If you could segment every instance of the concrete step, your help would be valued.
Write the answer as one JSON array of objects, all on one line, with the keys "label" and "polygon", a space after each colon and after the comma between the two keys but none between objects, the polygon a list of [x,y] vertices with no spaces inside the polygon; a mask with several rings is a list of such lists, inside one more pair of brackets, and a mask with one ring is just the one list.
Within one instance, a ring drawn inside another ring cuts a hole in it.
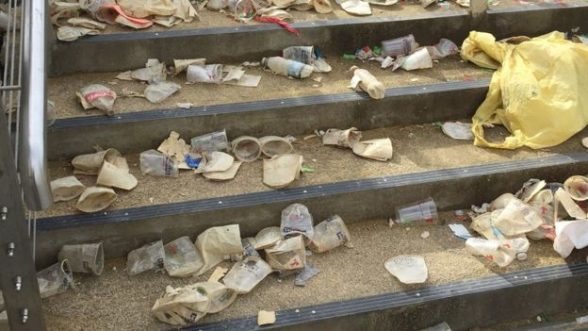
[{"label": "concrete step", "polygon": [[53,76],[79,72],[98,72],[126,70],[143,66],[147,57],[157,58],[168,63],[175,58],[206,57],[210,63],[237,62],[261,58],[295,44],[307,44],[329,49],[338,54],[368,45],[375,45],[384,40],[412,33],[421,44],[433,44],[443,37],[462,41],[471,30],[489,31],[499,38],[516,35],[537,35],[555,30],[567,31],[578,26],[584,31],[588,29],[588,24],[585,18],[588,12],[588,4],[580,0],[569,0],[562,3],[543,3],[531,5],[521,5],[514,1],[500,1],[510,5],[491,7],[482,19],[473,19],[466,10],[454,6],[430,11],[424,10],[418,14],[390,15],[385,14],[362,18],[351,18],[303,21],[293,24],[302,34],[298,37],[272,25],[243,25],[235,27],[218,27],[172,30],[111,33],[81,39],[72,43],[56,42],[52,53],[51,72]]},{"label": "concrete step", "polygon": [[[566,261],[554,252],[549,241],[532,242],[526,261],[516,261],[506,268],[498,268],[483,260],[472,256],[464,249],[464,241],[454,236],[445,224],[458,222],[452,212],[440,214],[441,224],[407,227],[399,225],[389,229],[387,219],[361,220],[347,219],[354,249],[341,247],[323,254],[313,254],[306,259],[321,271],[305,287],[294,287],[292,277],[280,279],[274,274],[270,275],[249,294],[240,296],[229,308],[219,313],[206,316],[200,323],[184,330],[255,330],[260,329],[301,330],[417,330],[445,321],[455,330],[491,326],[502,322],[569,310],[587,305],[588,265],[584,264],[586,251],[577,251]],[[168,284],[177,287],[208,279],[212,270],[203,275],[182,279],[172,278],[163,273],[149,272],[132,277],[126,275],[124,259],[110,259],[106,264],[104,274],[99,277],[79,275],[79,285],[76,291],[71,291],[46,299],[44,303],[45,317],[49,329],[70,330],[86,329],[93,330],[124,329],[159,330],[172,328],[155,320],[149,310]],[[409,286],[401,284],[387,272],[383,265],[386,260],[399,254],[418,254],[423,256],[428,266],[429,276],[427,283]],[[277,311],[277,324],[261,328],[257,327],[255,315],[261,309]],[[419,236],[424,231],[430,232],[430,237],[424,240]],[[546,287],[553,295],[546,300]],[[223,262],[221,266],[230,268],[230,262]]]},{"label": "concrete step", "polygon": [[[173,238],[182,234],[197,233],[211,226],[232,223],[239,223],[244,234],[256,233],[259,229],[279,222],[279,213],[288,204],[296,202],[304,203],[314,210],[318,218],[326,217],[335,211],[347,219],[361,219],[392,216],[396,206],[433,196],[442,210],[468,207],[472,204],[488,201],[504,192],[515,192],[527,178],[542,178],[561,181],[573,174],[586,173],[588,157],[579,141],[586,132],[549,151],[536,151],[521,149],[514,151],[488,150],[475,147],[468,141],[455,141],[443,135],[436,125],[393,127],[365,132],[365,138],[390,137],[396,152],[390,163],[362,159],[353,155],[351,151],[323,146],[318,139],[305,140],[300,136],[294,149],[303,155],[307,164],[315,169],[315,173],[306,173],[290,189],[272,190],[262,184],[261,161],[243,165],[235,180],[223,183],[209,182],[188,172],[175,179],[150,177],[139,174],[136,155],[128,155],[129,163],[140,184],[136,189],[128,193],[120,193],[120,198],[110,210],[94,214],[78,214],[74,208],[74,202],[60,203],[39,215],[38,261],[51,262],[59,248],[65,243],[104,240],[107,256],[124,256],[130,249],[155,238]],[[64,162],[53,162],[50,175],[54,178],[71,174],[71,168]],[[89,185],[94,183],[95,177],[80,178]]]}]

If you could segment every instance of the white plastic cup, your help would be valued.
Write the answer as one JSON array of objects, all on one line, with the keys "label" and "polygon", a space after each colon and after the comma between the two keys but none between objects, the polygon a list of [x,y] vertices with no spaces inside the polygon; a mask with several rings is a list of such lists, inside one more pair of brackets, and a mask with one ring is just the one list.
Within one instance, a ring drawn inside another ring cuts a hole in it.
[{"label": "white plastic cup", "polygon": [[437,207],[435,202],[431,197],[425,200],[414,204],[401,206],[397,208],[396,213],[396,219],[398,223],[403,224],[417,222],[423,222],[431,224],[435,222],[438,218]]}]

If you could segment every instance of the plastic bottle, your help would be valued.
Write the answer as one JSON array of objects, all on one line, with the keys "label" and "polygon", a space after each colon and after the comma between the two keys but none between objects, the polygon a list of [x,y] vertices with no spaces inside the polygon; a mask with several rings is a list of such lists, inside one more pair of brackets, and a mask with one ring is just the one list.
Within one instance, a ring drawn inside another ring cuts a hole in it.
[{"label": "plastic bottle", "polygon": [[385,88],[383,84],[379,81],[367,70],[358,68],[354,66],[350,69],[354,74],[352,81],[352,85],[354,85],[354,80],[358,80],[359,87],[364,91],[371,97],[375,99],[383,99],[385,95]]},{"label": "plastic bottle", "polygon": [[293,60],[289,60],[282,57],[272,57],[268,58],[262,58],[262,65],[277,74],[297,78],[306,78],[310,76],[314,70],[312,66],[299,62]]}]

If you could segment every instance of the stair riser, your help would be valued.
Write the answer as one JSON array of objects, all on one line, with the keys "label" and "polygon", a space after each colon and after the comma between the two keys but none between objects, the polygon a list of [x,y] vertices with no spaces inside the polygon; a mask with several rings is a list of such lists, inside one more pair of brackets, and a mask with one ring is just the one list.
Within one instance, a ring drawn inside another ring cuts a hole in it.
[{"label": "stair riser", "polygon": [[[298,44],[310,44],[338,54],[368,45],[375,45],[384,40],[412,33],[421,44],[435,44],[442,36],[460,43],[471,29],[490,32],[500,38],[515,35],[536,35],[555,30],[567,31],[579,25],[582,31],[588,30],[588,22],[585,18],[588,13],[588,6],[564,6],[556,4],[546,5],[491,10],[485,19],[475,20],[462,10],[444,10],[401,21],[398,17],[379,17],[303,22],[292,24],[302,32],[300,38],[271,25],[255,26],[243,26],[235,28],[218,28],[156,32],[141,32],[107,35],[85,38],[72,43],[59,42],[54,45],[51,72],[52,76],[70,73],[126,70],[144,66],[147,58],[157,58],[170,64],[174,58],[206,57],[209,63],[231,63],[249,60],[258,60],[265,56],[275,54],[285,47]],[[203,47],[203,45],[215,45],[215,47]]]},{"label": "stair riser", "polygon": [[157,147],[162,140],[173,130],[179,132],[185,139],[218,130],[226,129],[230,139],[243,135],[263,136],[268,135],[307,135],[317,129],[357,127],[362,130],[366,130],[391,126],[417,124],[454,119],[470,118],[487,93],[488,80],[448,83],[388,89],[386,98],[378,101],[371,100],[365,93],[347,93],[278,100],[274,100],[193,108],[189,110],[181,109],[122,114],[114,118],[108,118],[104,116],[58,120],[49,132],[48,146],[50,160],[69,159],[76,155],[90,152],[96,144],[116,148],[123,153],[138,152]]},{"label": "stair riser", "polygon": [[243,237],[253,235],[262,228],[279,224],[281,210],[291,203],[298,202],[307,205],[317,223],[335,213],[348,222],[393,216],[397,206],[421,200],[430,196],[434,198],[440,210],[464,208],[490,200],[505,192],[515,192],[528,178],[542,178],[552,181],[562,181],[571,175],[588,172],[588,154],[576,154],[569,156],[558,156],[542,159],[428,172],[283,190],[254,193],[244,195],[166,205],[150,206],[93,215],[75,215],[43,219],[39,223],[37,262],[41,265],[52,263],[60,247],[65,244],[104,240],[106,256],[113,257],[124,256],[131,250],[147,242],[161,238],[166,242],[183,235],[196,235],[209,227],[234,223],[239,224]]}]

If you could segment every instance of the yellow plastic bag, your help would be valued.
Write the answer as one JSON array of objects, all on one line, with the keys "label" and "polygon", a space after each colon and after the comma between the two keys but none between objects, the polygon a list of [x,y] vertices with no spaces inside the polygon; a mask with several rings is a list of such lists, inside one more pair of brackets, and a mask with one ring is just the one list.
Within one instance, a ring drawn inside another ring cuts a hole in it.
[{"label": "yellow plastic bag", "polygon": [[[474,144],[478,146],[513,149],[525,146],[535,149],[555,146],[565,141],[584,128],[588,123],[588,46],[566,40],[563,33],[555,32],[515,44],[504,42],[497,42],[491,34],[472,31],[462,45],[461,57],[482,67],[498,70],[493,75],[485,101],[481,104],[473,118],[472,130],[475,137]],[[501,124],[512,134],[500,143],[488,142],[484,137],[484,125]]]}]

